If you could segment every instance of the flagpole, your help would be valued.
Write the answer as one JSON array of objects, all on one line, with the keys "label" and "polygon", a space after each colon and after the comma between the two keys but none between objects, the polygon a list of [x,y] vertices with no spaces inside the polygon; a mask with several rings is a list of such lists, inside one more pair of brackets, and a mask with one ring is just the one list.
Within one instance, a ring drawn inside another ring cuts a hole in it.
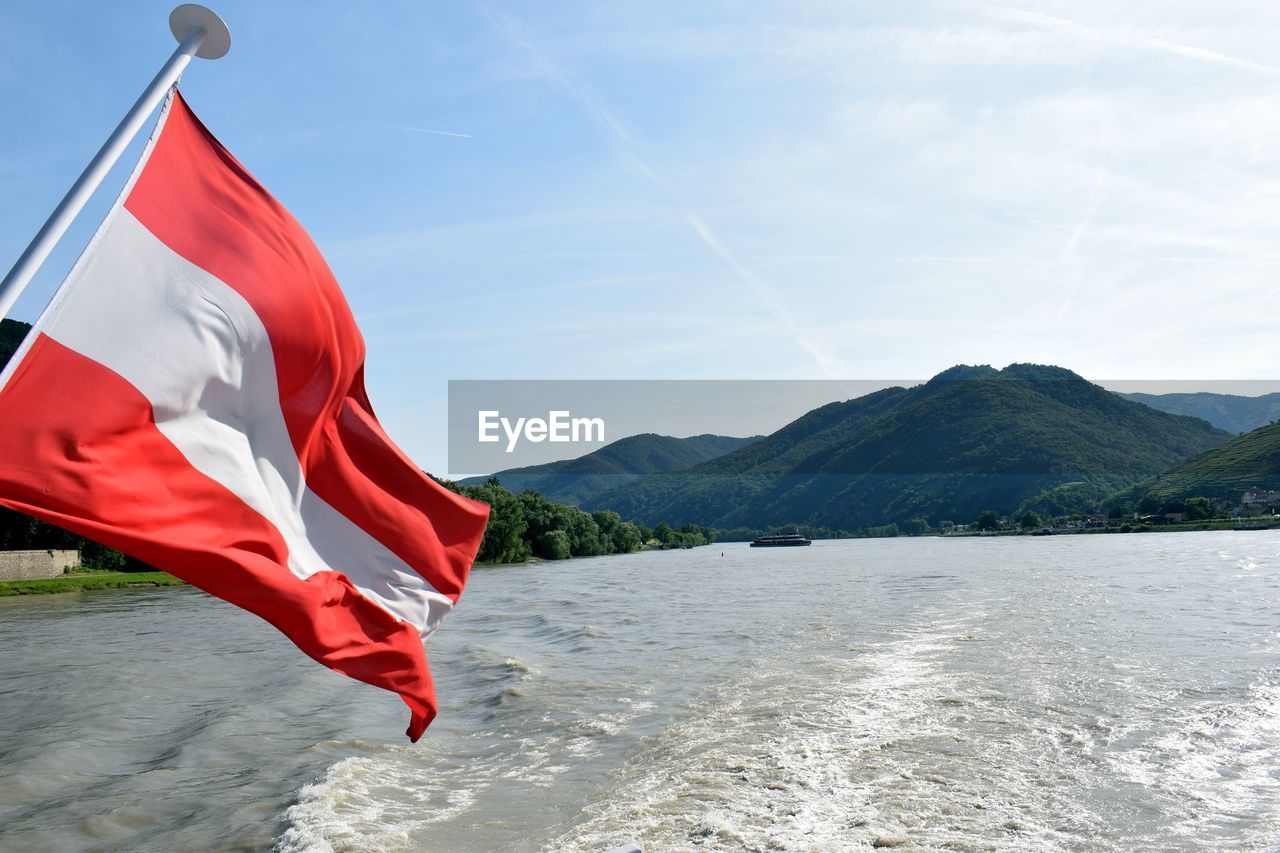
[{"label": "flagpole", "polygon": [[194,4],[185,4],[174,8],[169,17],[170,28],[179,45],[75,182],[0,284],[0,318],[4,318],[63,235],[152,112],[176,82],[193,56],[215,60],[226,54],[231,42],[229,30],[218,15],[205,7]]}]

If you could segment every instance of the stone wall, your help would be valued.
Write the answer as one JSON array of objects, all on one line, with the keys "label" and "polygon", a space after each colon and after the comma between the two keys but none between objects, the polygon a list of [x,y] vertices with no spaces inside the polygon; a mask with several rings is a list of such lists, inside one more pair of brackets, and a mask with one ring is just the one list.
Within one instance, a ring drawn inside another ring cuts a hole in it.
[{"label": "stone wall", "polygon": [[0,551],[0,581],[54,578],[62,574],[65,569],[79,564],[79,556],[77,550],[21,550],[19,551]]}]

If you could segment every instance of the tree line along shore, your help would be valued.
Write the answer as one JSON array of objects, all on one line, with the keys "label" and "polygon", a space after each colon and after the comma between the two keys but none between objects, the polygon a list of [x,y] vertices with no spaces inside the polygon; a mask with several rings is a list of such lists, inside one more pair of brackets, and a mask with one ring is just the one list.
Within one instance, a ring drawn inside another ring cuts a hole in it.
[{"label": "tree line along shore", "polygon": [[[532,560],[549,561],[651,550],[683,549],[707,545],[716,539],[714,529],[687,525],[676,528],[664,522],[652,527],[623,519],[618,513],[604,509],[590,513],[573,506],[547,501],[534,491],[513,494],[493,478],[481,485],[463,485],[450,481],[439,481],[453,491],[489,505],[490,519],[476,562],[481,565],[516,564]],[[0,550],[54,549],[79,551],[79,564],[55,578],[0,581],[0,596],[48,593],[99,589],[182,585],[180,580],[111,549],[42,521],[0,507]]]},{"label": "tree line along shore", "polygon": [[[495,566],[654,550],[693,548],[715,542],[743,542],[762,535],[797,532],[818,540],[936,536],[946,537],[1136,533],[1155,532],[1280,529],[1280,517],[1270,511],[1250,518],[1232,514],[1208,498],[1191,498],[1179,503],[1176,511],[1153,516],[1117,509],[1105,517],[1077,514],[1043,517],[1031,510],[1011,518],[986,509],[970,523],[941,522],[932,526],[922,518],[852,531],[800,525],[715,530],[687,525],[676,529],[663,522],[652,528],[622,519],[615,511],[586,512],[573,506],[549,502],[533,491],[513,494],[493,479],[480,486],[445,485],[491,507],[491,517],[476,565]],[[56,541],[60,547],[79,548],[82,562],[60,577],[0,582],[0,597],[103,589],[148,588],[185,585],[181,580],[133,561],[124,555],[50,525],[0,509],[0,543],[8,544],[18,540],[14,528],[41,542]]]}]

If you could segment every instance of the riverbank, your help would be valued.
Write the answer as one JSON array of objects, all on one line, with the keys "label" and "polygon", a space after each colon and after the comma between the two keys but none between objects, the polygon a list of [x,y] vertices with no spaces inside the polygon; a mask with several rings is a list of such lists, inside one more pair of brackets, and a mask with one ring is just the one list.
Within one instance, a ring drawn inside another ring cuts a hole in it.
[{"label": "riverbank", "polygon": [[[95,572],[68,574],[54,578],[0,582],[0,597],[23,595],[50,594],[105,589],[148,588],[186,585],[183,581],[165,572]],[[1195,532],[1218,531],[1222,532],[1277,529],[1280,525],[1270,520],[1219,519],[1215,520],[1153,526],[1131,523],[1120,526],[1111,525],[1106,527],[1053,529],[1052,535],[1141,533],[1148,532]],[[918,537],[851,537],[823,541],[849,541],[853,539],[912,538],[966,538],[982,536],[1020,536],[1043,535],[1033,531],[1008,529],[984,533],[971,530],[924,534]],[[534,556],[522,562],[476,562],[472,569],[485,569],[553,563],[565,563],[594,558],[584,557],[549,560]],[[646,545],[632,553],[665,550],[681,550]],[[714,544],[742,544],[737,539]]]},{"label": "riverbank", "polygon": [[[23,595],[51,594],[106,589],[148,588],[185,585],[185,582],[165,572],[151,571],[147,572],[79,572],[46,579],[35,579],[0,582],[0,597]],[[493,568],[516,565],[529,565],[547,562],[563,562],[585,558],[567,558],[563,561],[550,561],[534,556],[520,563],[478,562],[473,565],[475,569]],[[660,547],[642,546],[637,551],[664,550]]]},{"label": "riverbank", "polygon": [[128,588],[148,588],[185,585],[183,581],[165,572],[154,571],[150,572],[95,572],[68,574],[53,578],[0,582],[0,597],[7,596],[73,592],[89,590]]},{"label": "riverbank", "polygon": [[1280,523],[1269,517],[1252,519],[1217,519],[1188,522],[1151,524],[1140,521],[1128,521],[1097,527],[1058,527],[1029,530],[1010,527],[991,531],[963,530],[932,534],[945,538],[981,536],[1023,536],[1084,534],[1088,535],[1163,532],[1231,532],[1271,530],[1280,528]]},{"label": "riverbank", "polygon": [[473,565],[473,569],[481,569],[520,566],[528,566],[546,563],[552,564],[591,559],[598,557],[608,557],[655,551],[674,551],[706,546],[693,546],[675,547],[645,544],[632,551],[620,552],[614,554],[566,557],[558,560],[547,559],[539,556],[531,556],[522,561],[514,562],[484,561],[476,561]]}]

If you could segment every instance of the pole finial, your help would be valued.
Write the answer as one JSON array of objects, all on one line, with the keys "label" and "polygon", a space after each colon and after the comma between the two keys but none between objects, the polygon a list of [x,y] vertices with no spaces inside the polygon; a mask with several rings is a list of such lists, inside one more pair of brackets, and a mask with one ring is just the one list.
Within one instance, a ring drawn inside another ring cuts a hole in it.
[{"label": "pole finial", "polygon": [[195,55],[201,58],[213,60],[225,56],[231,46],[231,35],[225,22],[212,10],[197,4],[183,4],[174,8],[169,17],[169,23],[172,34],[181,44],[194,29],[203,30],[204,38]]}]

